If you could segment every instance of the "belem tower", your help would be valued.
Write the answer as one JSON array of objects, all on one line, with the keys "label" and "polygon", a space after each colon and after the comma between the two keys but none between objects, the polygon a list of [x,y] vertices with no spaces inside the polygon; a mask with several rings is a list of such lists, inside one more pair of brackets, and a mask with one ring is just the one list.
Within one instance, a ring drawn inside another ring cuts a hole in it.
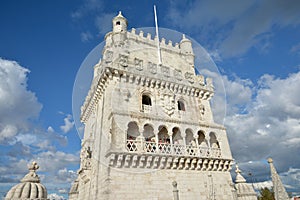
[{"label": "belem tower", "polygon": [[127,30],[127,21],[120,12],[112,21],[112,31],[105,35],[105,45],[102,52],[102,58],[94,67],[94,75],[90,90],[81,109],[81,120],[85,126],[82,143],[80,168],[78,172],[78,177],[72,186],[69,195],[69,200],[88,200],[92,199],[115,200],[180,200],[207,200],[211,199],[224,200],[236,199],[241,200],[256,200],[256,195],[251,185],[242,176],[238,167],[235,184],[232,180],[230,172],[233,162],[225,127],[214,122],[210,102],[214,94],[212,79],[196,74],[194,63],[195,57],[192,46],[192,42],[183,35],[180,43],[166,42],[164,38],[159,39],[143,32],[136,33],[135,29]]}]

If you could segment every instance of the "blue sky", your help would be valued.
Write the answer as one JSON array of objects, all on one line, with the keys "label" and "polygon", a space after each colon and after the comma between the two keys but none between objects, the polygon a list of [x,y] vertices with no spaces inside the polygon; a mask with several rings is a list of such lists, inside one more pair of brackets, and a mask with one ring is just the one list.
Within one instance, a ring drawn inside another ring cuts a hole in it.
[{"label": "blue sky", "polygon": [[[111,28],[111,20],[120,10],[128,20],[129,28],[154,27],[153,12],[153,4],[157,5],[159,26],[184,33],[198,42],[209,52],[220,70],[226,91],[226,99],[218,98],[222,94],[216,94],[213,105],[215,120],[222,123],[226,126],[233,156],[244,172],[245,177],[263,185],[270,185],[269,169],[265,160],[271,155],[288,191],[300,192],[300,160],[298,155],[300,151],[300,8],[300,2],[295,0],[255,1],[148,1],[104,1],[100,0],[48,1],[31,0],[27,1],[3,0],[0,4],[0,147],[0,197],[26,173],[28,161],[37,160],[41,167],[38,172],[49,193],[58,196],[65,196],[76,173],[79,161],[80,139],[74,126],[72,110],[72,92],[76,74],[83,60],[92,49],[103,41],[104,36]],[[220,117],[220,104],[226,104],[226,116],[225,120]],[[253,177],[248,177],[248,172],[252,172]],[[212,78],[219,75],[211,73]]]}]

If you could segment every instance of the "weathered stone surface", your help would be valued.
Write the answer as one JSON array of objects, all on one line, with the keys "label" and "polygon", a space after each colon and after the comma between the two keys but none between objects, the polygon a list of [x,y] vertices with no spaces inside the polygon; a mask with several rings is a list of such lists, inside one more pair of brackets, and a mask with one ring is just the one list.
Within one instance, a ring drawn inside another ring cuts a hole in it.
[{"label": "weathered stone surface", "polygon": [[103,58],[95,67],[95,73],[91,88],[82,107],[81,121],[85,124],[84,138],[82,144],[81,165],[78,182],[78,191],[73,191],[71,199],[104,199],[109,200],[160,199],[165,200],[174,198],[174,189],[172,183],[176,180],[179,200],[210,199],[227,200],[235,198],[235,191],[230,174],[231,166],[233,161],[225,129],[222,125],[214,123],[210,104],[210,100],[214,93],[211,79],[195,74],[194,65],[194,56],[191,41],[184,36],[179,43],[173,46],[172,42],[165,43],[164,38],[160,44],[162,63],[158,63],[157,45],[157,38],[152,39],[150,33],[145,37],[143,31],[137,34],[133,28],[131,32],[127,31],[127,20],[120,14],[113,21],[113,31],[106,35],[106,44],[103,50]]}]

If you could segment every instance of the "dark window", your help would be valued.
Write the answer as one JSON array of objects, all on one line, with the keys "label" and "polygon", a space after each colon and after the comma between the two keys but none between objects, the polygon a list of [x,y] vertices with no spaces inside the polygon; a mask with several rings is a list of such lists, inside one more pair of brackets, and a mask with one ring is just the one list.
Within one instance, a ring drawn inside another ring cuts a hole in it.
[{"label": "dark window", "polygon": [[118,21],[117,20],[116,25],[120,25],[120,21]]},{"label": "dark window", "polygon": [[152,105],[151,102],[151,98],[147,95],[143,95],[142,98],[142,103],[143,105],[147,105],[151,106]]},{"label": "dark window", "polygon": [[178,110],[185,111],[185,106],[183,102],[182,101],[178,101]]}]

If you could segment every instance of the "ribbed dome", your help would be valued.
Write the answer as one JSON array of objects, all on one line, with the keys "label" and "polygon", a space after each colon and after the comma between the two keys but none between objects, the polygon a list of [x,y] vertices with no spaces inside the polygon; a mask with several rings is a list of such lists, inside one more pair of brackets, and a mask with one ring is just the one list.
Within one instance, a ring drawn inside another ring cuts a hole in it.
[{"label": "ribbed dome", "polygon": [[29,168],[29,173],[25,175],[21,182],[10,189],[7,194],[5,200],[12,200],[23,199],[21,200],[29,199],[33,199],[46,200],[47,198],[47,191],[45,187],[40,183],[40,180],[38,176],[35,172],[39,167],[36,162],[33,162],[31,166]]}]

